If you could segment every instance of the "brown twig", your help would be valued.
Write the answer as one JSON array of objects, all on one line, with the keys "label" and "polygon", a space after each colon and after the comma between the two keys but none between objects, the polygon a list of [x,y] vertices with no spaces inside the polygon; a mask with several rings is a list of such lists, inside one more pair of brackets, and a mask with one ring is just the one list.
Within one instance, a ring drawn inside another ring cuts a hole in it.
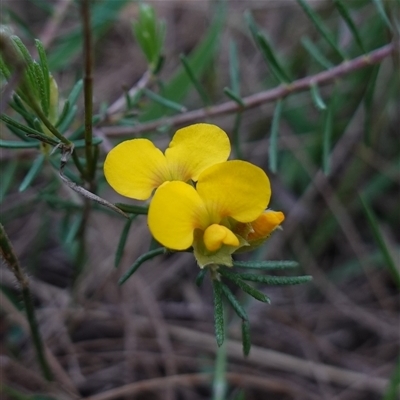
[{"label": "brown twig", "polygon": [[287,85],[280,85],[275,88],[252,95],[243,98],[243,106],[233,101],[229,101],[215,106],[202,108],[171,117],[162,118],[157,120],[130,127],[124,126],[103,127],[102,130],[106,135],[115,137],[136,134],[151,131],[163,126],[175,126],[189,123],[220,115],[236,112],[245,109],[253,108],[265,103],[271,102],[285,97],[293,93],[299,92],[310,89],[311,85],[325,85],[336,79],[363,68],[378,63],[399,49],[399,42],[393,42],[367,54],[342,63],[337,66],[314,75],[305,77],[294,81]]},{"label": "brown twig", "polygon": [[120,209],[111,203],[93,193],[78,185],[74,182],[70,180],[66,177],[64,173],[64,169],[71,154],[71,149],[61,146],[61,151],[62,153],[60,163],[59,175],[62,181],[69,187],[76,192],[81,195],[87,200],[94,201],[122,215],[126,218],[129,216]]},{"label": "brown twig", "polygon": [[[126,385],[118,388],[112,389],[102,393],[86,398],[86,400],[110,400],[124,396],[132,396],[141,392],[159,390],[164,389],[166,385],[181,386],[193,386],[208,383],[212,381],[213,375],[209,373],[195,373],[191,374],[185,374],[145,380]],[[261,390],[270,391],[291,395],[299,394],[299,392],[305,394],[303,388],[295,384],[286,385],[284,380],[271,379],[264,377],[260,377],[252,375],[230,372],[226,374],[227,380],[232,384],[239,387],[248,386],[255,387]]]}]

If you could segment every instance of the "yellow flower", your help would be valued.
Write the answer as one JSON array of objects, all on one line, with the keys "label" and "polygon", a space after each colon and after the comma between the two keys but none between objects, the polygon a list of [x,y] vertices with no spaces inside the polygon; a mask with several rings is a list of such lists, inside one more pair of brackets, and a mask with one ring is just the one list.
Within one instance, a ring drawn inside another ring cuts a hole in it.
[{"label": "yellow flower", "polygon": [[[217,164],[210,167],[200,174],[196,187],[180,182],[167,182],[161,185],[156,192],[150,205],[148,217],[149,227],[155,239],[168,248],[175,250],[184,250],[192,246],[200,267],[210,264],[232,265],[231,254],[239,248],[248,244],[244,238],[234,232],[234,228],[238,223],[247,224],[260,218],[269,202],[271,193],[269,179],[263,170],[247,162],[235,160]],[[249,227],[248,232],[255,230]]]},{"label": "yellow flower", "polygon": [[229,139],[225,132],[215,125],[200,123],[183,128],[177,131],[164,155],[149,139],[134,139],[122,142],[110,151],[105,161],[104,168],[105,177],[114,190],[124,196],[140,200],[147,200],[152,194],[153,190],[168,181],[180,181],[187,182],[191,180],[196,181],[201,173],[207,168],[215,164],[226,161],[230,153],[230,144]]}]

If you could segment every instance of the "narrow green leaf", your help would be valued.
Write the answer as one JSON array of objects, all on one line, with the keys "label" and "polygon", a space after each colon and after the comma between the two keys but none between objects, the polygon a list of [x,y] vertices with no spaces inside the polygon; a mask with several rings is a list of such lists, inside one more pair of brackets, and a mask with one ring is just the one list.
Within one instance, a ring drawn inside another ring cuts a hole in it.
[{"label": "narrow green leaf", "polygon": [[25,106],[21,100],[21,98],[16,94],[14,94],[13,99],[13,100],[9,102],[9,105],[19,114],[24,118],[29,127],[34,128],[33,122],[35,117],[25,108]]},{"label": "narrow green leaf", "polygon": [[34,129],[35,129],[39,132],[44,133],[43,130],[42,125],[39,119],[35,117],[33,120]]},{"label": "narrow green leaf", "polygon": [[[80,139],[80,140],[73,141],[74,147],[75,148],[84,148],[86,145],[86,143],[84,139]],[[94,137],[92,141],[92,144],[96,146],[102,143],[102,142],[104,140],[99,137]]]},{"label": "narrow green leaf", "polygon": [[227,271],[226,269],[220,268],[219,273],[223,276],[232,281],[244,291],[248,294],[261,302],[270,303],[270,300],[268,296],[249,285],[245,282],[236,274]]},{"label": "narrow green leaf", "polygon": [[397,400],[400,389],[400,358],[398,358],[394,371],[394,372],[390,380],[389,384],[383,397],[382,400]]},{"label": "narrow green leaf", "polygon": [[210,99],[205,90],[199,81],[194,72],[187,57],[184,54],[180,54],[180,59],[184,67],[184,69],[193,85],[201,98],[203,102],[206,106],[211,104],[211,103]]},{"label": "narrow green leaf", "polygon": [[0,139],[0,148],[18,149],[31,148],[39,148],[40,144],[37,142],[30,141],[32,142],[12,141],[4,140]]},{"label": "narrow green leaf", "polygon": [[319,91],[318,86],[316,83],[312,83],[310,87],[312,98],[315,105],[318,110],[326,110],[327,107],[322,98]]},{"label": "narrow green leaf", "polygon": [[223,312],[222,293],[221,282],[215,279],[213,281],[214,309],[214,313],[215,333],[218,346],[220,346],[223,344],[225,336],[224,329],[224,317]]},{"label": "narrow green leaf", "polygon": [[[9,400],[39,400],[37,399],[32,399],[32,397],[24,394],[13,388],[6,385],[7,384],[2,383],[0,387],[0,396],[2,397],[3,393]],[[49,400],[53,400],[51,399],[46,399]]]},{"label": "narrow green leaf", "polygon": [[373,212],[371,208],[362,195],[359,195],[361,203],[364,209],[366,215],[375,240],[377,243],[381,253],[396,285],[400,288],[400,272],[397,266],[395,261],[392,257],[383,237],[382,233],[380,231],[376,217]]},{"label": "narrow green leaf", "polygon": [[133,96],[131,97],[129,94],[127,90],[126,93],[127,109],[129,110],[137,106],[143,95],[143,90],[142,88],[138,90],[137,90]]},{"label": "narrow green leaf", "polygon": [[309,5],[306,0],[297,0],[299,4],[310,19],[313,23],[316,28],[337,54],[344,60],[346,60],[346,56],[338,46],[335,41],[332,34],[328,29],[325,24],[318,15]]},{"label": "narrow green leaf", "polygon": [[[86,126],[82,125],[77,129],[69,136],[69,140],[72,141],[79,139],[83,136],[85,127]],[[102,116],[100,115],[94,115],[92,119],[92,124],[95,125],[102,119]]]},{"label": "narrow green leaf", "polygon": [[76,237],[81,226],[83,218],[83,214],[79,214],[81,215],[75,215],[72,222],[68,227],[68,229],[67,234],[65,238],[65,242],[64,242],[67,246],[72,244]]},{"label": "narrow green leaf", "polygon": [[[48,203],[50,207],[57,209],[66,210],[64,209],[71,210],[82,210],[82,205],[77,203],[73,203],[73,202],[61,199],[59,197],[46,193],[40,193],[40,198]],[[63,236],[65,237],[67,234]]]},{"label": "narrow green leaf", "polygon": [[124,87],[123,88],[124,94],[126,105],[126,110],[128,111],[132,109],[133,107],[131,97],[130,97],[128,88]]},{"label": "narrow green leaf", "polygon": [[222,291],[225,296],[228,300],[232,307],[235,311],[238,316],[243,320],[248,320],[248,316],[245,310],[240,304],[234,295],[230,290],[225,284],[221,282],[221,285]]},{"label": "narrow green leaf", "polygon": [[69,100],[66,100],[63,106],[63,108],[55,125],[55,126],[57,129],[64,120],[68,114],[70,109],[70,105]]},{"label": "narrow green leaf", "polygon": [[363,53],[367,52],[364,46],[358,31],[357,27],[356,27],[348,9],[346,5],[340,0],[334,0],[335,5],[337,9],[341,15],[343,19],[349,28],[356,42],[360,48]]},{"label": "narrow green leaf", "polygon": [[212,385],[212,395],[211,400],[219,400],[226,399],[226,396],[228,385],[226,374],[227,370],[227,345],[226,340],[217,350],[216,355],[214,373]]},{"label": "narrow green leaf", "polygon": [[232,40],[230,41],[229,50],[229,64],[230,80],[232,91],[235,95],[240,96],[240,77],[239,66],[238,53],[236,43]]},{"label": "narrow green leaf", "polygon": [[323,138],[322,160],[323,170],[326,175],[329,175],[330,171],[330,163],[331,143],[331,139],[333,127],[333,123],[332,100],[331,103],[327,109],[324,114]]},{"label": "narrow green leaf", "polygon": [[13,182],[15,177],[15,173],[19,162],[17,159],[13,159],[9,162],[8,162],[5,168],[2,167],[1,177],[0,194],[0,203],[2,203],[7,193]]},{"label": "narrow green leaf", "polygon": [[27,48],[18,36],[14,35],[13,34],[10,38],[15,44],[19,50],[25,61],[28,66],[29,67],[34,61],[30,53]]},{"label": "narrow green leaf", "polygon": [[44,80],[45,88],[45,96],[48,102],[47,107],[49,107],[50,101],[50,74],[46,53],[44,47],[40,40],[36,39],[35,40],[35,45],[37,49],[40,61],[40,67],[41,67]]},{"label": "narrow green leaf", "polygon": [[158,21],[155,14],[153,7],[147,4],[140,4],[138,21],[133,23],[132,26],[134,35],[144,54],[153,73],[157,73],[160,67],[159,62],[162,57],[161,55],[166,31],[166,25],[164,21]]},{"label": "narrow green leaf", "polygon": [[83,80],[81,79],[79,80],[78,80],[72,89],[68,97],[69,104],[72,106],[73,105],[76,103],[82,91],[83,87]]},{"label": "narrow green leaf", "polygon": [[18,31],[22,33],[24,37],[31,38],[35,38],[37,35],[37,33],[34,33],[29,25],[24,19],[10,8],[9,7],[5,7],[5,5],[2,5],[2,14],[5,15],[18,26]]},{"label": "narrow green leaf", "polygon": [[312,276],[307,275],[301,276],[288,277],[282,276],[277,276],[259,275],[247,273],[238,273],[237,276],[241,279],[247,281],[257,282],[266,284],[270,286],[290,285],[294,285],[306,283],[312,280]]},{"label": "narrow green leaf", "polygon": [[123,211],[127,213],[131,213],[141,215],[147,215],[148,213],[148,207],[146,206],[128,205],[129,204],[119,203],[115,203],[115,205]]},{"label": "narrow green leaf", "polygon": [[152,250],[140,256],[122,277],[119,279],[118,284],[121,285],[127,281],[133,273],[137,271],[138,269],[144,262],[149,260],[157,256],[162,254],[166,254],[167,250],[164,248],[159,248]]},{"label": "narrow green leaf", "polygon": [[373,0],[373,2],[382,20],[391,32],[393,31],[393,29],[390,21],[386,13],[382,0]]},{"label": "narrow green leaf", "polygon": [[299,262],[288,260],[278,261],[234,261],[233,264],[234,267],[243,268],[255,269],[278,270],[290,268],[295,268],[299,266]]},{"label": "narrow green leaf", "polygon": [[240,127],[242,119],[242,114],[241,112],[237,112],[235,116],[235,118],[233,130],[232,134],[233,138],[233,147],[236,159],[243,159],[243,154],[241,146],[240,129]]},{"label": "narrow green leaf", "polygon": [[243,101],[239,95],[238,95],[229,88],[227,87],[226,86],[223,90],[226,95],[230,98],[237,103],[238,103],[239,106],[244,107],[245,107],[245,105]]},{"label": "narrow green leaf", "polygon": [[160,56],[158,59],[158,61],[153,68],[153,70],[152,71],[155,76],[159,73],[164,65],[165,60],[165,56],[161,55]]},{"label": "narrow green leaf", "polygon": [[155,14],[153,7],[145,3],[141,3],[139,7],[139,17],[137,22],[133,23],[133,27],[134,35],[147,59],[149,65],[154,63],[157,51],[156,24],[157,24]]},{"label": "narrow green leaf", "polygon": [[248,27],[255,43],[262,53],[264,58],[267,62],[268,66],[279,82],[284,83],[289,83],[291,80],[289,76],[278,60],[272,47],[269,43],[267,38],[258,28],[250,11],[245,11],[245,19]]},{"label": "narrow green leaf", "polygon": [[276,173],[278,164],[278,140],[279,126],[281,117],[283,101],[282,99],[279,99],[276,104],[271,126],[271,130],[269,148],[269,167],[272,173]]},{"label": "narrow green leaf", "polygon": [[4,78],[7,82],[8,81],[11,75],[11,73],[9,69],[5,63],[0,53],[0,73]]},{"label": "narrow green leaf", "polygon": [[246,393],[243,389],[239,389],[241,390],[237,390],[234,394],[234,398],[233,396],[232,400],[246,400]]},{"label": "narrow green leaf", "polygon": [[62,133],[66,132],[67,130],[71,125],[74,120],[75,117],[78,109],[77,105],[73,105],[69,110],[69,111],[61,122],[58,128],[59,132]]},{"label": "narrow green leaf", "polygon": [[202,268],[204,269],[201,269],[196,278],[195,282],[198,287],[200,287],[201,286],[208,271],[208,269],[206,268]]},{"label": "narrow green leaf", "polygon": [[118,267],[122,258],[125,247],[129,233],[132,223],[137,216],[137,214],[134,214],[127,220],[122,231],[120,239],[118,244],[116,253],[115,257],[115,261],[114,264],[115,268],[119,268]]},{"label": "narrow green leaf", "polygon": [[244,356],[248,356],[249,353],[251,348],[251,342],[250,329],[250,325],[248,320],[243,320],[242,323],[242,340],[243,352]]},{"label": "narrow green leaf", "polygon": [[37,133],[27,133],[27,135],[28,137],[36,139],[44,143],[51,144],[49,145],[56,146],[60,144],[61,143],[51,137],[39,132],[35,132]]},{"label": "narrow green leaf", "polygon": [[175,111],[181,112],[182,113],[187,111],[186,107],[171,100],[165,98],[153,92],[146,88],[144,88],[143,93],[150,99],[158,103],[159,104],[164,106]]},{"label": "narrow green leaf", "polygon": [[311,41],[308,37],[304,37],[300,39],[303,46],[306,50],[323,68],[328,69],[332,68],[335,65],[329,61],[320,51]]},{"label": "narrow green leaf", "polygon": [[35,140],[28,136],[23,132],[19,129],[15,128],[15,127],[8,124],[6,124],[7,128],[16,136],[20,139],[25,142],[32,142]]},{"label": "narrow green leaf", "polygon": [[35,129],[33,129],[24,125],[9,117],[4,114],[3,114],[1,115],[0,116],[0,120],[4,121],[5,123],[10,125],[28,134],[37,135],[41,136],[43,133]]},{"label": "narrow green leaf", "polygon": [[35,74],[33,69],[33,65],[34,61],[31,55],[28,50],[24,44],[18,36],[13,35],[10,37],[15,44],[17,48],[24,59],[26,64],[25,72],[25,76],[27,79],[31,88],[31,90],[34,90],[36,95],[37,86],[36,88],[36,79]]},{"label": "narrow green leaf", "polygon": [[267,37],[263,33],[259,32],[257,35],[257,39],[259,47],[270,68],[272,73],[274,74],[278,81],[284,84],[288,84],[291,80],[289,76],[275,55],[275,51],[274,50],[268,41]]},{"label": "narrow green leaf", "polygon": [[255,21],[251,12],[252,11],[246,10],[244,14],[244,18],[248,28],[250,32],[255,45],[258,46],[258,37],[259,29],[255,22]]},{"label": "narrow green leaf", "polygon": [[365,134],[364,138],[367,145],[368,146],[372,145],[371,144],[372,128],[373,124],[372,123],[374,116],[374,111],[373,106],[374,100],[374,96],[378,74],[380,69],[380,63],[372,67],[372,71],[368,81],[367,87],[365,92],[364,101],[365,116],[364,127]]},{"label": "narrow green leaf", "polygon": [[40,154],[35,160],[32,165],[30,169],[25,177],[19,187],[19,192],[22,192],[26,190],[31,184],[40,171],[44,163],[45,158],[45,154]]}]

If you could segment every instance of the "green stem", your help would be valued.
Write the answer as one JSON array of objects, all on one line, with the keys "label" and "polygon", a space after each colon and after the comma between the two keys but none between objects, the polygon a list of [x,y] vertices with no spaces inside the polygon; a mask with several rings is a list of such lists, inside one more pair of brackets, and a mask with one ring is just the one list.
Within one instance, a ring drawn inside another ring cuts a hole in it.
[{"label": "green stem", "polygon": [[21,288],[24,306],[25,308],[33,342],[36,352],[39,364],[41,368],[44,378],[49,381],[53,380],[52,372],[45,356],[43,342],[39,331],[36,317],[29,286],[29,281],[26,275],[22,269],[15,254],[11,243],[6,233],[2,224],[0,222],[0,253],[9,268],[13,273]]},{"label": "green stem", "polygon": [[87,175],[90,181],[94,178],[95,170],[93,151],[93,145],[92,141],[93,135],[92,117],[93,113],[93,105],[92,101],[93,95],[93,82],[92,73],[93,57],[91,33],[90,22],[90,0],[82,0],[81,7],[83,29],[84,45],[84,91],[85,125],[85,147],[86,161]]},{"label": "green stem", "polygon": [[63,143],[72,148],[73,144],[73,143],[63,136],[54,126],[48,119],[40,107],[36,102],[35,98],[28,92],[26,93],[28,97],[30,102],[29,103],[30,106],[37,115],[39,118],[43,123],[55,137],[56,137]]},{"label": "green stem", "polygon": [[212,387],[213,395],[212,399],[215,400],[225,399],[226,395],[227,385],[226,377],[227,361],[227,357],[226,340],[219,348],[218,347],[216,358],[214,376],[213,385]]},{"label": "green stem", "polygon": [[32,338],[36,351],[39,363],[41,367],[43,375],[47,381],[52,381],[53,379],[52,373],[45,356],[43,344],[41,336],[38,327],[35,311],[33,304],[29,286],[28,280],[26,280],[26,285],[22,289],[22,293],[24,305],[26,312],[28,321],[31,331]]}]

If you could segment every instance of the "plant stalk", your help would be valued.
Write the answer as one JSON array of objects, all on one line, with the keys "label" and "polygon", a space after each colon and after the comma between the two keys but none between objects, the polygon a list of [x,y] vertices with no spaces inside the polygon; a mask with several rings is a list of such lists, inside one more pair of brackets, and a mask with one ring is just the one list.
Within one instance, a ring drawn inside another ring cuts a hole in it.
[{"label": "plant stalk", "polygon": [[85,149],[86,161],[87,177],[90,183],[93,180],[96,169],[94,164],[93,147],[93,128],[92,124],[93,106],[93,79],[92,75],[93,61],[93,56],[92,41],[90,21],[90,0],[82,0],[81,5],[81,9],[83,30],[84,50],[83,48],[84,58],[84,102],[85,124],[85,132],[84,136],[85,140]]},{"label": "plant stalk", "polygon": [[29,282],[28,278],[22,269],[15,254],[11,243],[6,233],[2,224],[0,222],[0,252],[8,267],[13,273],[21,288],[24,307],[25,308],[29,325],[33,342],[35,348],[38,361],[44,377],[47,381],[53,381],[53,375],[47,360],[45,356],[43,343],[38,326],[34,307],[29,286]]}]

